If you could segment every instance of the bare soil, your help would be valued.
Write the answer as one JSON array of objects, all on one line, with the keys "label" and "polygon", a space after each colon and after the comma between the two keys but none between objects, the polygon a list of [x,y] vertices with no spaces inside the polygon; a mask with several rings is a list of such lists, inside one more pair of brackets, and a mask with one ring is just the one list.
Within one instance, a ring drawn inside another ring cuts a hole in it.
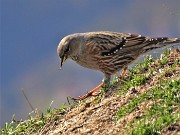
[{"label": "bare soil", "polygon": [[[151,108],[152,104],[157,101],[154,101],[143,102],[138,105],[138,109],[136,109],[128,114],[117,121],[115,120],[117,111],[123,106],[126,105],[129,100],[142,94],[146,92],[159,83],[161,76],[156,73],[160,72],[158,68],[166,68],[164,67],[159,67],[159,63],[153,62],[152,67],[154,68],[154,72],[150,80],[147,80],[145,84],[132,88],[130,88],[126,94],[120,95],[114,94],[119,89],[121,85],[121,81],[117,81],[117,87],[112,88],[102,97],[101,101],[97,103],[94,100],[98,97],[92,97],[88,98],[85,102],[80,103],[77,105],[68,109],[64,114],[57,114],[51,117],[55,117],[58,115],[62,118],[51,121],[51,119],[37,135],[44,135],[93,135],[120,135],[127,134],[126,125],[134,120],[139,117],[143,116],[147,109]],[[180,120],[176,124],[172,124],[163,129],[162,132],[163,135],[180,134]],[[170,72],[163,76],[164,80],[180,78],[180,62],[174,72]],[[180,53],[177,49],[168,56],[169,60],[167,65],[171,65],[175,59],[180,61]],[[124,77],[128,77],[128,73],[127,75]]]}]

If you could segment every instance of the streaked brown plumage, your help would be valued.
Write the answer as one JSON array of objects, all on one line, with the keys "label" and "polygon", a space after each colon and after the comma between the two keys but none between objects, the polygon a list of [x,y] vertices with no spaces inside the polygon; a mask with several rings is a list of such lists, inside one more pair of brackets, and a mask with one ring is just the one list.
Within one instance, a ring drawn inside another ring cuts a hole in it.
[{"label": "streaked brown plumage", "polygon": [[[102,86],[102,84],[107,85],[110,83],[110,77],[122,69],[126,69],[128,65],[138,58],[138,56],[142,55],[148,51],[170,44],[175,43],[180,43],[180,38],[171,38],[163,37],[153,38],[139,35],[135,34],[123,33],[104,31],[100,32],[96,32],[78,33],[70,35],[67,36],[62,39],[58,46],[57,51],[58,54],[61,59],[61,67],[65,60],[69,58],[70,58],[75,61],[80,65],[84,67],[96,70],[98,70],[104,73],[104,80],[103,82],[98,88]],[[78,99],[83,99],[87,97],[87,94],[85,97],[77,98]],[[93,92],[97,90],[97,89],[93,91],[88,95],[92,95]]]}]

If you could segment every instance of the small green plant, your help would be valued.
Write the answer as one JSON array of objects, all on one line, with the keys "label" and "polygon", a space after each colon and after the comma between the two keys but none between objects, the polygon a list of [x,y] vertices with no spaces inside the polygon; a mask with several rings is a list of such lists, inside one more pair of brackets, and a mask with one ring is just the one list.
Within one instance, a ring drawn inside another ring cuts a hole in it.
[{"label": "small green plant", "polygon": [[[180,120],[180,112],[177,111],[177,110],[180,105],[180,100],[179,96],[180,92],[180,79],[176,79],[176,80],[165,81],[160,84],[160,85],[153,88],[145,94],[143,95],[144,99],[149,100],[154,100],[158,101],[149,109],[147,111],[144,116],[134,121],[127,126],[127,131],[132,135],[136,135],[143,134],[141,135],[152,134],[158,134],[161,130],[161,129],[165,127],[171,123],[175,123],[175,122]],[[128,105],[129,107],[125,109],[128,110],[128,108],[132,109],[131,108],[130,105]]]},{"label": "small green plant", "polygon": [[163,65],[167,64],[168,60],[168,58],[166,57],[164,57],[159,61],[161,65]]},{"label": "small green plant", "polygon": [[139,86],[143,84],[144,82],[145,84],[146,76],[144,75],[134,75],[132,81],[132,85],[135,86]]},{"label": "small green plant", "polygon": [[[20,122],[22,121],[18,122],[15,118],[15,115],[13,115],[12,121],[9,123],[5,123],[5,127],[0,129],[0,133],[3,135],[16,135],[24,133],[25,134],[32,134],[36,132],[42,128],[46,123],[47,121],[51,119],[56,120],[54,119],[58,119],[62,116],[60,114],[64,111],[65,111],[66,107],[66,105],[64,104],[58,109],[53,109],[51,106],[53,102],[51,102],[50,106],[47,110],[47,112],[44,116],[43,112],[40,116],[36,114],[38,113],[34,111],[31,113],[30,113],[27,120]],[[60,115],[55,115],[54,117],[51,116],[55,114],[59,114]],[[32,115],[35,113],[35,116]]]},{"label": "small green plant", "polygon": [[167,56],[170,54],[171,48],[165,48],[163,53],[166,57]]},{"label": "small green plant", "polygon": [[127,80],[123,80],[126,85],[126,88],[135,87],[135,86],[139,86],[145,83],[146,77],[145,75],[137,75],[135,74],[133,75],[129,78]]},{"label": "small green plant", "polygon": [[154,60],[152,56],[151,55],[147,55],[144,60],[143,62],[136,62],[135,66],[131,68],[129,68],[130,73],[133,74],[137,74],[145,71],[148,70],[149,67],[152,62],[154,62]]}]

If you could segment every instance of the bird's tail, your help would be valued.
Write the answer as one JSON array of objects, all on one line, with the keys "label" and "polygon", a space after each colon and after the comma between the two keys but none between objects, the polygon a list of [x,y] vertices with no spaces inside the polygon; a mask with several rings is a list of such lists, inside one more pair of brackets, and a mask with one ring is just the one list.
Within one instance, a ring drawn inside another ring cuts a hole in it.
[{"label": "bird's tail", "polygon": [[163,37],[159,37],[157,38],[149,38],[148,41],[144,44],[143,51],[144,53],[151,50],[158,48],[160,48],[167,45],[178,43],[180,43],[180,38],[173,38]]},{"label": "bird's tail", "polygon": [[163,44],[168,45],[169,44],[180,43],[180,38],[167,38],[164,42]]}]

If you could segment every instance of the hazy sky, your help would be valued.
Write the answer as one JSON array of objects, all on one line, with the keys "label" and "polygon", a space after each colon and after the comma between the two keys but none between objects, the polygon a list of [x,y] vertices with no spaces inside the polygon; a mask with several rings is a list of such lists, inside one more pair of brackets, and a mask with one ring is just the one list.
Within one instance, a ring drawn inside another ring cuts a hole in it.
[{"label": "hazy sky", "polygon": [[46,107],[48,107],[51,101],[54,100],[54,108],[60,106],[62,102],[65,102],[67,96],[75,97],[83,94],[100,83],[103,76],[101,73],[80,67],[75,63],[69,60],[64,66],[61,71],[58,70],[60,63],[59,59],[56,53],[56,49],[59,42],[66,35],[77,32],[81,32],[105,30],[121,32],[128,32],[151,36],[161,36],[180,37],[180,15],[176,15],[176,13],[180,13],[180,0],[124,0],[74,0],[1,0],[1,44],[0,48],[1,52],[1,86],[0,91],[1,95],[0,106],[0,114],[1,126],[7,121],[9,122],[13,114],[16,114],[18,120],[21,118],[25,119],[31,110],[22,94],[21,89],[24,89],[32,104],[36,107],[42,110]]}]

